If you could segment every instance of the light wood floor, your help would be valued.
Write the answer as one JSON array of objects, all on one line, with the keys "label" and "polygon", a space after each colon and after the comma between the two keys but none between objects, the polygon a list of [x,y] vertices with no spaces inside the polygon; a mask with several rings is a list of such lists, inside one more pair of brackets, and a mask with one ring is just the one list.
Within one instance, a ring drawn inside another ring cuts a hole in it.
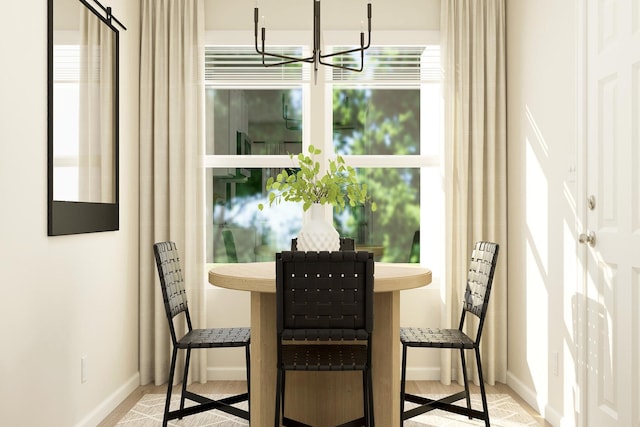
[{"label": "light wood floor", "polygon": [[[151,385],[139,387],[130,395],[110,414],[97,426],[100,427],[110,427],[115,425],[136,403],[145,394],[166,394],[166,385],[159,386]],[[242,381],[214,381],[203,384],[192,384],[189,389],[202,394],[229,394],[240,393],[246,390],[246,383]],[[447,386],[435,381],[407,381],[407,392],[418,394],[449,394],[464,389],[460,386],[456,385]],[[543,418],[506,385],[497,383],[495,386],[487,386],[486,389],[487,394],[508,394],[515,400],[536,419],[541,427],[552,427],[549,423],[545,422]],[[471,386],[471,393],[479,393],[479,388]]]}]

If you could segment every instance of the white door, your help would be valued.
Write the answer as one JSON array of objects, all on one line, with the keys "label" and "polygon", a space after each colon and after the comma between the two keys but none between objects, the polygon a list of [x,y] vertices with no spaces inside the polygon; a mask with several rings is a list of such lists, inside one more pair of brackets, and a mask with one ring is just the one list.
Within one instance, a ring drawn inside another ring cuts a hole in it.
[{"label": "white door", "polygon": [[[588,0],[587,17],[586,81],[587,105],[586,198],[592,201],[585,204],[586,229],[581,237],[586,246],[586,302],[587,314],[586,337],[586,407],[584,412],[587,426],[609,426],[640,427],[640,312],[640,0]],[[588,233],[592,233],[593,241],[585,238]]]}]

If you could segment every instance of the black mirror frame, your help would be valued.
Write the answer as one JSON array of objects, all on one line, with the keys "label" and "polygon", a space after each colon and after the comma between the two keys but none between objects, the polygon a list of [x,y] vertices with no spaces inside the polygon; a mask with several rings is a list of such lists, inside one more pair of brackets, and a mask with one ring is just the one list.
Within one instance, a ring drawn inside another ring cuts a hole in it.
[{"label": "black mirror frame", "polygon": [[47,54],[48,68],[48,129],[48,236],[64,235],[108,231],[114,231],[119,229],[119,30],[111,23],[112,19],[126,30],[119,21],[112,16],[110,8],[105,8],[96,2],[107,15],[104,16],[84,0],[77,0],[90,10],[106,25],[114,31],[115,39],[114,113],[114,162],[115,184],[115,203],[102,203],[63,201],[54,200],[53,189],[53,138],[53,84],[53,52],[54,48],[53,37],[53,21],[55,0],[48,0],[47,18],[48,22],[48,50]]}]

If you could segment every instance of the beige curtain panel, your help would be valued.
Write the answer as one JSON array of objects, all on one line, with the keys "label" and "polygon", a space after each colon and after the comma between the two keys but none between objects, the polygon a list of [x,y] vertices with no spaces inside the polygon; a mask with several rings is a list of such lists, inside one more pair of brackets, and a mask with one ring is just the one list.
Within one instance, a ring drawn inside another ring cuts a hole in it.
[{"label": "beige curtain panel", "polygon": [[[179,248],[191,316],[195,328],[202,328],[205,323],[204,296],[204,229],[203,206],[204,173],[200,160],[203,154],[204,140],[204,12],[202,0],[141,0],[140,129],[140,365],[141,384],[151,383],[162,384],[167,381],[170,361],[171,343],[152,247],[156,241],[174,240]],[[193,353],[190,373],[192,379],[206,382],[206,358]]]},{"label": "beige curtain panel", "polygon": [[[500,244],[500,252],[488,311],[481,341],[481,354],[485,381],[490,384],[506,382],[507,356],[507,291],[506,268],[507,264],[506,179],[506,93],[505,64],[505,0],[442,0],[441,5],[441,33],[444,76],[445,126],[445,155],[447,238],[446,270],[447,284],[443,325],[457,329],[462,308],[469,259],[475,240],[488,240]],[[441,369],[441,381],[448,385],[454,372],[461,381],[459,355],[455,352],[442,352]]]}]

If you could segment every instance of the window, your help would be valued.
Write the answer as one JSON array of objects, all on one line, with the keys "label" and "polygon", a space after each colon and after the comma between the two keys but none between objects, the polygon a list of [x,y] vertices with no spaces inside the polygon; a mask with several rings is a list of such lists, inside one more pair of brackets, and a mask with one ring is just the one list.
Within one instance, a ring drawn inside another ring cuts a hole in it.
[{"label": "window", "polygon": [[59,200],[79,201],[79,133],[80,125],[79,121],[80,113],[79,109],[80,89],[80,44],[74,44],[54,45],[54,60],[53,69],[54,111],[64,111],[68,113],[56,118],[56,126],[54,126],[54,138],[56,142],[53,160],[54,172],[54,199]]},{"label": "window", "polygon": [[[280,173],[281,167],[270,167],[273,159],[285,157],[289,161],[287,154],[302,152],[302,126],[299,117],[302,99],[301,88],[283,89],[249,89],[214,87],[206,87],[207,154],[218,160],[222,156],[240,156],[238,164],[233,167],[208,168],[206,175],[208,204],[211,208],[207,224],[207,259],[211,262],[245,262],[272,260],[275,251],[287,248],[302,224],[301,209],[285,205],[270,208],[262,212],[258,211],[258,203],[265,202],[264,187],[267,179]],[[262,158],[258,168],[243,162]]]},{"label": "window", "polygon": [[[443,246],[443,189],[440,166],[442,124],[439,61],[439,47],[436,42],[419,46],[393,46],[373,48],[367,51],[365,73],[355,73],[332,69],[314,85],[307,66],[263,68],[252,48],[208,46],[206,51],[207,177],[207,262],[243,262],[272,260],[276,251],[288,249],[302,222],[302,207],[284,204],[259,211],[256,205],[267,200],[263,185],[270,176],[293,165],[288,153],[298,153],[310,144],[321,147],[324,154],[341,153],[367,183],[379,207],[375,213],[365,206],[334,213],[334,223],[341,235],[355,238],[357,247],[376,248],[379,260],[390,262],[417,262],[420,254],[427,258],[436,277]],[[316,129],[332,129],[318,141]],[[284,49],[303,51],[305,47],[289,47]]]}]

